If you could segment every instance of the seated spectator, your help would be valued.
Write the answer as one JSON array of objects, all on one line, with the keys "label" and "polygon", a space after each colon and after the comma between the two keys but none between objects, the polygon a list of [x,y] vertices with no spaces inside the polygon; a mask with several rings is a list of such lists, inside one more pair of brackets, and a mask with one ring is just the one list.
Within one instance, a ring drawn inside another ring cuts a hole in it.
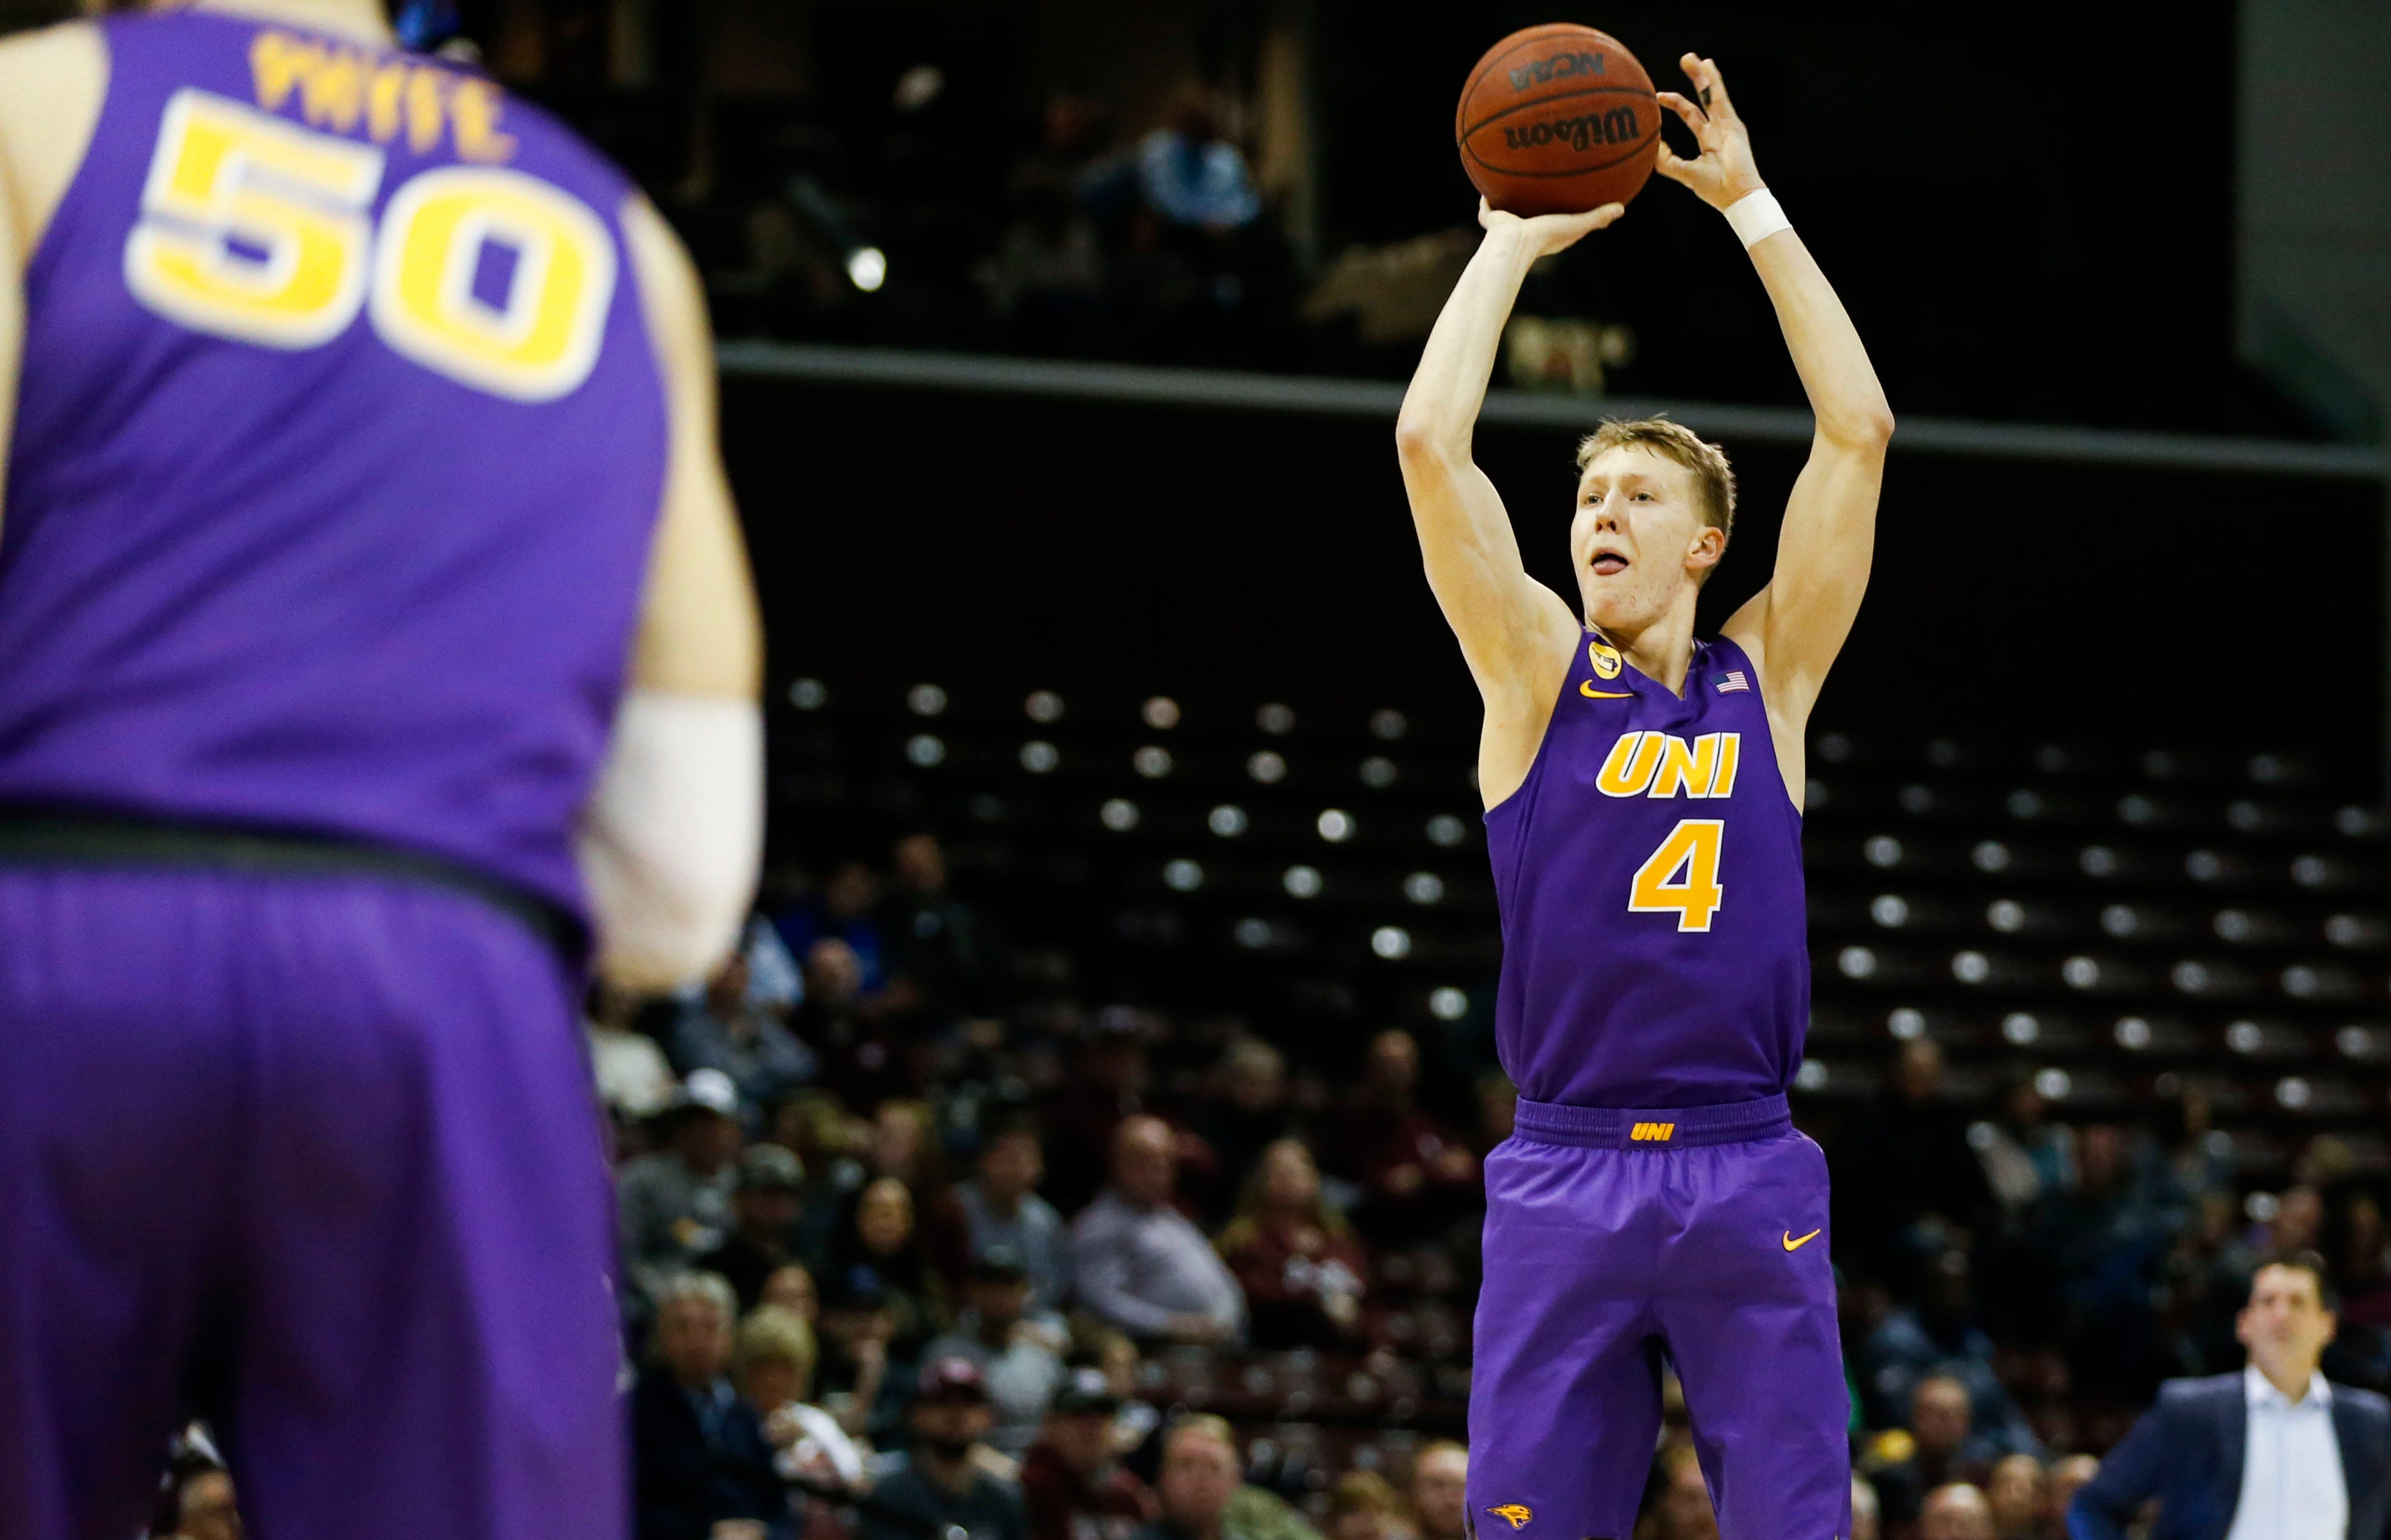
[{"label": "seated spectator", "polygon": [[1694,1449],[1687,1443],[1665,1443],[1655,1459],[1642,1514],[1635,1528],[1635,1540],[1718,1540],[1719,1534],[1713,1505]]},{"label": "seated spectator", "polygon": [[1511,1137],[1515,1130],[1518,1097],[1517,1088],[1506,1074],[1497,1068],[1480,1075],[1475,1085],[1479,1121],[1477,1149],[1482,1157]]},{"label": "seated spectator", "polygon": [[1348,1173],[1362,1183],[1369,1195],[1356,1214],[1364,1230],[1383,1245],[1417,1241],[1441,1229],[1481,1197],[1478,1159],[1467,1142],[1417,1105],[1419,1057],[1417,1045],[1408,1032],[1392,1029],[1378,1033],[1368,1045],[1362,1087],[1343,1111],[1334,1146]]},{"label": "seated spectator", "polygon": [[921,1087],[910,1047],[894,1032],[885,1011],[874,1008],[866,997],[864,966],[847,940],[823,936],[804,951],[805,997],[793,1025],[797,1035],[819,1056],[819,1082],[847,1106],[875,1106],[885,1100],[917,1094]]},{"label": "seated spectator", "polygon": [[1953,1482],[1935,1488],[1925,1496],[1919,1510],[1918,1540],[1994,1540],[1995,1533],[1991,1508],[1984,1494],[1974,1485]]},{"label": "seated spectator", "polygon": [[782,1475],[836,1492],[859,1492],[867,1487],[867,1447],[855,1442],[827,1411],[811,1402],[818,1347],[813,1333],[801,1318],[769,1305],[754,1311],[739,1327],[734,1352],[732,1378],[741,1397],[759,1418]]},{"label": "seated spectator", "polygon": [[2041,1463],[2034,1455],[2020,1453],[2003,1456],[1994,1464],[1984,1492],[1996,1540],[2035,1540],[2042,1518],[2044,1474]]},{"label": "seated spectator", "polygon": [[891,1321],[890,1352],[900,1361],[911,1362],[923,1345],[948,1324],[942,1288],[924,1257],[911,1195],[904,1183],[892,1177],[877,1177],[866,1184],[842,1209],[840,1219],[831,1236],[820,1277],[826,1307],[867,1299]]},{"label": "seated spectator", "polygon": [[1214,231],[1232,229],[1253,223],[1262,209],[1241,150],[1220,136],[1212,110],[1199,98],[1190,97],[1180,105],[1170,126],[1154,130],[1140,145],[1138,162],[1140,185],[1147,205],[1172,224]]},{"label": "seated spectator", "polygon": [[213,1455],[194,1451],[177,1455],[167,1473],[151,1532],[156,1540],[242,1540],[245,1532],[230,1471]]},{"label": "seated spectator", "polygon": [[836,867],[818,896],[796,904],[776,917],[774,923],[791,955],[808,960],[817,943],[824,938],[837,940],[858,965],[858,994],[876,993],[886,985],[885,950],[879,926],[872,915],[879,898],[878,881],[867,863],[848,861]]},{"label": "seated spectator", "polygon": [[732,1221],[730,1234],[697,1263],[701,1270],[719,1274],[730,1282],[744,1310],[757,1305],[768,1279],[776,1271],[794,1262],[791,1236],[798,1214],[804,1172],[796,1157],[779,1145],[759,1144],[746,1150],[740,1160],[737,1188],[731,1201]]},{"label": "seated spectator", "polygon": [[1945,1063],[1942,1049],[1929,1037],[1904,1042],[1883,1092],[1874,1106],[1864,1109],[1834,1153],[1835,1233],[1839,1262],[1847,1254],[1881,1276],[1907,1276],[1910,1257],[1947,1248],[1956,1231],[1972,1223],[1990,1198],[1981,1166],[1966,1136],[1966,1123],[1945,1104]]},{"label": "seated spectator", "polygon": [[818,1291],[811,1273],[802,1262],[791,1262],[777,1268],[765,1278],[756,1301],[757,1308],[775,1308],[786,1311],[805,1323],[810,1330],[820,1327],[821,1314]]},{"label": "seated spectator", "polygon": [[872,1115],[868,1162],[872,1175],[894,1177],[902,1182],[914,1198],[916,1229],[920,1233],[925,1262],[949,1284],[960,1284],[970,1255],[968,1223],[949,1179],[945,1151],[931,1106],[917,1099],[898,1099],[881,1103]]},{"label": "seated spectator", "polygon": [[1880,1435],[1861,1465],[1880,1493],[1887,1520],[1898,1529],[1919,1520],[1925,1494],[1948,1484],[1970,1484],[1984,1478],[1998,1451],[1985,1442],[1971,1437],[1972,1411],[1967,1389],[1956,1378],[1937,1374],[1919,1380],[1913,1391],[1907,1427]]},{"label": "seated spectator", "polygon": [[591,1010],[585,1019],[585,1029],[601,1101],[619,1123],[629,1124],[653,1117],[666,1108],[679,1081],[657,1042],[631,1026],[640,1003],[635,995],[600,986],[590,990]]},{"label": "seated spectator", "polygon": [[1849,1540],[1882,1540],[1881,1512],[1877,1490],[1864,1476],[1855,1473],[1852,1480],[1852,1518]]},{"label": "seated spectator", "polygon": [[1235,1280],[1193,1223],[1172,1205],[1177,1175],[1172,1131],[1157,1118],[1142,1115],[1124,1119],[1114,1135],[1112,1184],[1073,1223],[1072,1253],[1079,1298],[1097,1317],[1138,1338],[1214,1346],[1236,1338],[1244,1321],[1244,1302]]},{"label": "seated spectator", "polygon": [[996,989],[1004,968],[991,926],[978,912],[949,892],[946,853],[935,835],[915,832],[898,840],[893,850],[893,881],[884,910],[884,932],[892,949],[891,971],[911,984],[927,1018],[943,1022],[966,1014],[984,1014],[1001,1006]]},{"label": "seated spectator", "polygon": [[1329,1494],[1325,1540],[1414,1540],[1409,1516],[1391,1484],[1373,1470],[1351,1470],[1337,1480]]},{"label": "seated spectator", "polygon": [[1021,1475],[1030,1540],[1128,1540],[1136,1530],[1158,1517],[1159,1504],[1151,1489],[1120,1463],[1115,1422],[1122,1403],[1100,1369],[1084,1365],[1070,1371],[1053,1404],[1043,1428],[1023,1460]]},{"label": "seated spectator", "polygon": [[1415,1456],[1409,1486],[1410,1508],[1418,1540],[1467,1540],[1469,1530],[1467,1496],[1467,1446],[1451,1440],[1435,1440],[1423,1446]]},{"label": "seated spectator", "polygon": [[1138,1540],[1320,1540],[1315,1531],[1278,1495],[1242,1482],[1243,1464],[1229,1423],[1216,1416],[1198,1415],[1183,1417],[1164,1430],[1158,1492],[1161,1518],[1139,1532]]},{"label": "seated spectator", "polygon": [[2171,1214],[2135,1178],[2126,1134],[2114,1125],[2089,1125],[2079,1133],[2077,1189],[2044,1205],[2035,1244],[2047,1262],[2064,1311],[2071,1359],[2081,1386],[2093,1392],[2140,1401],[2162,1369],[2152,1297],[2173,1234]]},{"label": "seated spectator", "polygon": [[1069,1292],[1069,1235],[1060,1213],[1036,1192],[1045,1174],[1040,1135],[1034,1124],[1016,1121],[1001,1126],[981,1148],[976,1177],[956,1188],[972,1256],[978,1257],[1000,1248],[1020,1260],[1030,1283],[1029,1314],[1038,1317],[1058,1312]]},{"label": "seated spectator", "polygon": [[971,1540],[1027,1540],[1027,1526],[1018,1485],[995,1478],[975,1456],[975,1447],[989,1430],[993,1416],[979,1372],[967,1360],[932,1359],[923,1369],[910,1417],[911,1440],[908,1453],[878,1482],[861,1512],[857,1540],[916,1540],[961,1534]]},{"label": "seated spectator", "polygon": [[714,1068],[730,1078],[745,1105],[756,1108],[782,1097],[813,1079],[818,1068],[813,1053],[792,1032],[778,1011],[753,997],[750,963],[743,952],[734,951],[722,963],[702,997],[682,1008],[670,1029],[666,1044],[672,1060],[684,1076],[699,1068]]},{"label": "seated spectator", "polygon": [[2074,1496],[2067,1524],[2075,1540],[2121,1540],[2146,1505],[2157,1499],[2152,1540],[2205,1540],[2212,1535],[2283,1537],[2382,1536],[2391,1515],[2391,1404],[2380,1394],[2326,1381],[2319,1365],[2336,1326],[2325,1263],[2311,1252],[2278,1257],[2257,1272],[2238,1326],[2250,1360],[2240,1373],[2167,1381],[2149,1411]]},{"label": "seated spectator", "polygon": [[2040,1540],[2069,1540],[2070,1531],[2067,1516],[2077,1493],[2099,1474],[2100,1461],[2087,1454],[2071,1454],[2055,1460],[2046,1474],[2039,1526]]},{"label": "seated spectator", "polygon": [[[1221,1171],[1231,1174],[1253,1171],[1265,1147],[1292,1132],[1293,1118],[1284,1055],[1273,1045],[1253,1038],[1240,1038],[1228,1048],[1217,1070],[1219,1089],[1196,1121],[1196,1130],[1212,1152]],[[1237,1195],[1223,1190],[1211,1212],[1225,1221]]]},{"label": "seated spectator", "polygon": [[1323,1202],[1319,1173],[1307,1146],[1291,1137],[1270,1145],[1247,1184],[1236,1216],[1221,1236],[1220,1249],[1247,1301],[1254,1346],[1275,1350],[1306,1347],[1329,1351],[1359,1340],[1367,1263],[1349,1223]]},{"label": "seated spectator", "polygon": [[934,1339],[924,1352],[926,1359],[956,1358],[972,1363],[980,1372],[995,1414],[987,1443],[1012,1459],[1022,1459],[1039,1432],[1065,1374],[1062,1361],[1048,1339],[1023,1318],[1030,1289],[1020,1260],[1001,1249],[985,1253],[970,1265],[965,1287],[966,1308],[959,1317],[956,1329]]},{"label": "seated spectator", "polygon": [[2192,1083],[2179,1083],[2160,1101],[2152,1142],[2143,1158],[2154,1168],[2144,1184],[2161,1195],[2168,1207],[2181,1211],[2210,1193],[2232,1194],[2235,1172],[2228,1141],[2222,1148],[2213,1137],[2213,1108],[2207,1094]]},{"label": "seated spectator", "polygon": [[1874,1421],[1884,1422],[1911,1403],[1916,1385],[1930,1373],[1958,1380],[1970,1394],[1972,1425],[1997,1453],[2036,1452],[2036,1443],[2021,1409],[1995,1371],[1993,1341],[1975,1325],[1969,1261],[1965,1252],[1951,1249],[1931,1259],[1917,1303],[1891,1307],[1868,1336],[1863,1353],[1865,1395]]},{"label": "seated spectator", "polygon": [[895,1333],[895,1318],[884,1305],[876,1278],[867,1275],[859,1287],[844,1290],[825,1301],[821,1311],[819,1339],[825,1352],[819,1370],[821,1400],[852,1436],[878,1441],[902,1433],[907,1365],[890,1374],[889,1344]]},{"label": "seated spectator", "polygon": [[793,1540],[795,1527],[792,1508],[759,1417],[735,1392],[726,1374],[731,1358],[735,1295],[719,1275],[685,1273],[659,1287],[652,1363],[640,1378],[629,1401],[637,1540],[719,1540],[717,1525],[745,1520],[771,1540]]},{"label": "seated spectator", "polygon": [[636,1297],[652,1298],[662,1281],[716,1248],[729,1230],[741,1140],[736,1090],[726,1075],[703,1068],[690,1075],[663,1118],[659,1150],[627,1162],[618,1172],[617,1199],[626,1273]]},{"label": "seated spectator", "polygon": [[1101,1188],[1118,1128],[1124,1119],[1147,1110],[1153,1073],[1146,1040],[1160,1030],[1159,1023],[1144,1012],[1109,1006],[1087,1024],[1065,1082],[1049,1100],[1046,1196],[1064,1213],[1077,1213]]},{"label": "seated spectator", "polygon": [[2002,1208],[2015,1213],[2044,1197],[2071,1189],[2075,1179],[2074,1131],[2050,1119],[2033,1071],[2014,1073],[2004,1088],[2000,1118],[1974,1125],[1969,1132],[1989,1190]]}]

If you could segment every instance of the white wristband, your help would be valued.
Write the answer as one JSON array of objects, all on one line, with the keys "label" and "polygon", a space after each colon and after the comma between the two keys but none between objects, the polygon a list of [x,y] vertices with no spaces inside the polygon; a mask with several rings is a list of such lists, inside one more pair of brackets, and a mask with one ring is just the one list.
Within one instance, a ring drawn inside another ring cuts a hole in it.
[{"label": "white wristband", "polygon": [[1724,211],[1725,218],[1747,250],[1772,235],[1790,228],[1790,223],[1773,193],[1764,188],[1744,196]]}]

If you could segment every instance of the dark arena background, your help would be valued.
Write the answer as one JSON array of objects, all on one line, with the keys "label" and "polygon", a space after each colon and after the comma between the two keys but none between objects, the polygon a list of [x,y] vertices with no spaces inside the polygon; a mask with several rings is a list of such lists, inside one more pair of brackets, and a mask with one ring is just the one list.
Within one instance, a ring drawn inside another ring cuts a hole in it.
[{"label": "dark arena background", "polygon": [[[697,253],[719,332],[725,445],[768,621],[770,818],[767,882],[740,962],[679,998],[592,1000],[593,1053],[619,1136],[627,1339],[643,1363],[658,1304],[735,1288],[734,1377],[760,1437],[819,1407],[866,1459],[862,1478],[811,1456],[795,1488],[723,1453],[704,1480],[641,1458],[640,1540],[1452,1540],[1505,1528],[1459,1495],[1485,1154],[1511,1130],[1492,1026],[1500,943],[1473,770],[1478,699],[1423,577],[1392,443],[1402,383],[1476,237],[1451,108],[1471,62],[1514,27],[1574,19],[1616,35],[1667,85],[1690,47],[1729,74],[1762,170],[1854,316],[1897,415],[1868,602],[1811,726],[1806,845],[1815,1003],[1794,1116],[1829,1157],[1859,1540],[2061,1540],[2070,1498],[2170,1378],[2240,1371],[2234,1320],[2269,1254],[2319,1252],[2341,1309],[2322,1370],[2336,1385],[2391,1390],[2391,765],[2385,406],[2391,392],[2391,10],[2359,0],[1956,6],[1619,0],[1602,6],[1265,0],[474,0],[464,30],[508,86],[557,110],[628,165]],[[1476,442],[1537,576],[1564,591],[1575,442],[1604,417],[1664,410],[1729,450],[1742,488],[1737,538],[1703,603],[1706,632],[1763,581],[1811,421],[1763,290],[1712,213],[1657,177],[1619,222],[1531,276]],[[1196,1254],[1144,1237],[1162,1295],[1196,1299],[1209,1255],[1243,1301],[1226,1335],[1187,1305],[1130,1313],[1113,1232],[1099,1196],[1150,1132]],[[972,1359],[994,1394],[979,1485],[932,1521],[869,1496],[946,1404],[937,1365]],[[1718,1532],[1674,1389],[1635,1540],[1703,1540]],[[1236,1469],[1217,1495],[1164,1457],[1164,1429],[1206,1414]],[[1171,185],[1172,155],[1206,157],[1202,185]]]}]

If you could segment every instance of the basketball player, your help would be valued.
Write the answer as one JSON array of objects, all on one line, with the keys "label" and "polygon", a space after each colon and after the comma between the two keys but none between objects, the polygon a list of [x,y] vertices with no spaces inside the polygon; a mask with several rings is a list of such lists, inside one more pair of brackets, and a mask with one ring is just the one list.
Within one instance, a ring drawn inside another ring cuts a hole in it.
[{"label": "basketball player", "polygon": [[1829,1257],[1826,1168],[1817,1146],[1790,1129],[1785,1094],[1801,1059],[1808,987],[1799,818],[1804,722],[1861,601],[1891,416],[1858,336],[1825,278],[1766,191],[1717,68],[1689,54],[1683,62],[1700,101],[1661,94],[1700,141],[1692,161],[1660,149],[1659,170],[1729,216],[1774,303],[1816,420],[1812,453],[1788,501],[1773,579],[1709,641],[1693,636],[1697,595],[1727,548],[1734,486],[1724,454],[1671,421],[1610,422],[1584,442],[1569,548],[1579,588],[1573,605],[1527,576],[1504,504],[1471,459],[1471,434],[1508,312],[1530,264],[1616,220],[1621,206],[1524,220],[1481,210],[1485,236],[1434,329],[1400,414],[1401,462],[1431,585],[1483,695],[1479,770],[1506,943],[1497,1009],[1501,1057],[1520,1089],[1516,1135],[1488,1158],[1485,1264],[1469,1412],[1471,1513],[1480,1534],[1618,1539],[1631,1531],[1660,1424],[1660,1357],[1674,1361],[1725,1540],[1823,1540],[1849,1534],[1845,1400]]},{"label": "basketball player", "polygon": [[392,1540],[604,1540],[627,1527],[607,1171],[575,1014],[587,953],[622,983],[653,987],[703,972],[728,948],[753,884],[760,818],[757,622],[715,441],[709,343],[695,275],[656,213],[594,151],[481,76],[394,50],[380,0],[229,0],[66,25],[0,45],[0,382],[9,391],[0,540],[0,1540],[118,1540],[141,1523],[169,1430],[193,1410],[213,1416],[258,1534]]}]

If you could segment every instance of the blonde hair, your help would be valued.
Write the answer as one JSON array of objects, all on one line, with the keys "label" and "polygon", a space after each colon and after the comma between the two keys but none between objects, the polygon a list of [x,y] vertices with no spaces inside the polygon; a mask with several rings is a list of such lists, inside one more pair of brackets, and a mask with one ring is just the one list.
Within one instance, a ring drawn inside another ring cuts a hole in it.
[{"label": "blonde hair", "polygon": [[1703,522],[1720,529],[1731,538],[1736,499],[1735,478],[1725,451],[1680,424],[1662,417],[1636,420],[1608,420],[1580,443],[1575,461],[1581,475],[1596,456],[1613,447],[1645,447],[1689,470],[1695,479],[1698,512]]},{"label": "blonde hair", "polygon": [[751,1313],[739,1329],[733,1357],[734,1367],[742,1373],[760,1364],[777,1364],[793,1370],[803,1387],[810,1388],[818,1357],[818,1345],[814,1333],[803,1318],[788,1309],[766,1305]]},{"label": "blonde hair", "polygon": [[1163,1441],[1166,1451],[1170,1443],[1186,1434],[1193,1434],[1212,1440],[1227,1450],[1242,1473],[1244,1458],[1232,1426],[1225,1417],[1213,1414],[1191,1413],[1173,1419],[1166,1429]]},{"label": "blonde hair", "polygon": [[1335,1482],[1329,1496],[1329,1518],[1334,1519],[1354,1511],[1408,1519],[1410,1509],[1385,1478],[1373,1471],[1357,1469],[1347,1472]]}]

